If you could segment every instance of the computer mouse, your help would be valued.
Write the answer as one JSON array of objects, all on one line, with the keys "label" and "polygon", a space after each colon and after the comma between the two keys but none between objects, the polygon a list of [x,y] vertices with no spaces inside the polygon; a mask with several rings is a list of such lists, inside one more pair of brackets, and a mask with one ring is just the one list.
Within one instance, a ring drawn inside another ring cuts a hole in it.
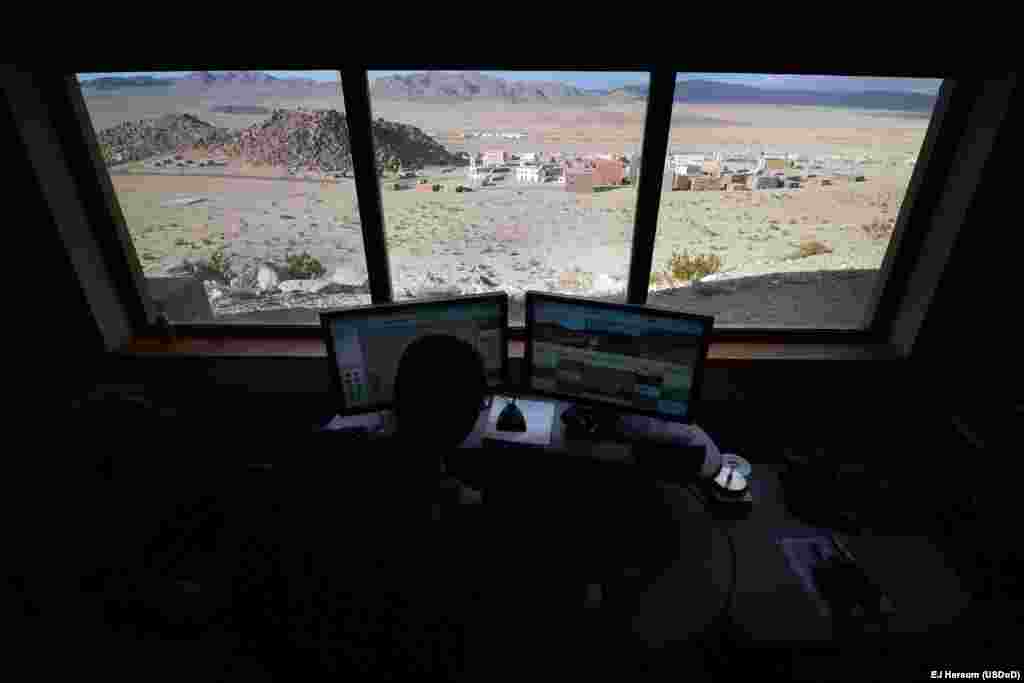
[{"label": "computer mouse", "polygon": [[526,421],[520,409],[513,403],[508,403],[502,410],[497,420],[496,427],[498,431],[526,432]]}]

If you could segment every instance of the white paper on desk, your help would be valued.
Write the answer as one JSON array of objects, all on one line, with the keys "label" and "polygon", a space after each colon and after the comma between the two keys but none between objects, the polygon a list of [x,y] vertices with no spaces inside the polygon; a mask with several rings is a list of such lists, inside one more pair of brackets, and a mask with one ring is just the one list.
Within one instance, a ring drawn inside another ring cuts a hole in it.
[{"label": "white paper on desk", "polygon": [[510,401],[506,398],[494,396],[483,437],[514,443],[545,446],[550,445],[555,409],[555,403],[542,401],[518,400],[515,402],[525,418],[527,430],[522,432],[498,431],[496,427],[498,417],[504,408]]},{"label": "white paper on desk", "polygon": [[830,606],[821,595],[815,582],[813,572],[815,568],[837,553],[828,538],[815,536],[817,537],[783,538],[778,541],[786,558],[791,570],[800,580],[803,587],[814,603],[820,616],[827,617],[831,614]]},{"label": "white paper on desk", "polygon": [[338,415],[334,416],[330,422],[321,429],[331,431],[351,428],[364,427],[371,432],[381,429],[385,426],[385,421],[383,417],[380,413],[368,413],[346,416]]}]

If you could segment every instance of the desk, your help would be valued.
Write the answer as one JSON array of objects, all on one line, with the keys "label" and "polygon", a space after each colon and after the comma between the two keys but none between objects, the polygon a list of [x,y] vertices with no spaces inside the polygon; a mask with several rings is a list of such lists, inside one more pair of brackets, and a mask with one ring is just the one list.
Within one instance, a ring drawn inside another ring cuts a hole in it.
[{"label": "desk", "polygon": [[[722,532],[732,533],[737,555],[737,581],[732,616],[737,625],[759,643],[830,642],[835,636],[831,619],[820,617],[796,576],[790,570],[777,541],[781,537],[823,533],[791,517],[785,506],[779,467],[755,464],[751,486],[754,499],[752,514],[740,521],[714,518],[687,492],[672,484],[658,483],[657,488],[678,527],[678,555],[666,563],[648,585],[634,592],[622,610],[630,620],[633,632],[647,644],[659,644],[686,639],[703,629],[723,603],[730,577],[730,553]],[[940,553],[924,536],[864,536],[847,539],[847,544],[869,575],[873,576],[895,603],[896,613],[889,621],[889,633],[921,633],[952,622],[968,603],[968,596]],[[539,452],[572,456],[560,460],[605,461],[627,464],[634,461],[635,444],[567,440],[559,417],[569,404],[557,401],[551,446]],[[646,428],[655,444],[702,445],[715,454],[719,451],[708,435],[698,427],[640,418],[627,420],[627,430],[638,438]],[[495,456],[480,457],[481,437],[488,412],[483,411],[474,431],[462,446],[467,457],[454,456],[467,469],[504,460],[501,468],[510,473],[515,469],[514,458],[501,458],[501,450],[489,451]],[[354,424],[388,424],[388,417],[376,414],[335,420],[331,426]],[[621,568],[626,582],[633,576],[627,560]],[[651,543],[669,543],[667,537],[644,537]],[[517,481],[520,496],[530,483]]]},{"label": "desk", "polygon": [[[519,398],[525,400],[545,400],[555,404],[554,418],[552,427],[551,442],[544,450],[571,455],[578,455],[601,460],[629,463],[635,462],[634,455],[637,445],[642,444],[647,447],[658,447],[703,446],[716,458],[719,454],[718,447],[702,428],[696,425],[687,425],[644,416],[634,415],[623,416],[620,434],[614,441],[573,440],[567,438],[561,416],[572,404],[568,402],[534,397],[527,394],[518,394]],[[376,437],[387,438],[394,434],[395,426],[390,410],[357,415],[336,417],[325,426],[324,430],[333,430],[351,427],[365,427],[371,430]],[[465,450],[484,447],[484,435],[489,409],[482,410],[473,431],[459,447]]]},{"label": "desk", "polygon": [[[756,503],[750,518],[738,521],[718,520],[719,524],[731,531],[737,548],[738,570],[737,592],[733,613],[733,620],[759,642],[799,643],[831,641],[835,636],[832,619],[820,617],[794,574],[790,571],[777,541],[778,537],[822,534],[826,532],[803,524],[788,513],[780,480],[781,466],[755,465],[752,484]],[[915,634],[952,624],[970,600],[956,575],[930,540],[922,536],[865,535],[842,538],[865,571],[874,578],[895,604],[896,611],[887,622],[890,634]]]}]

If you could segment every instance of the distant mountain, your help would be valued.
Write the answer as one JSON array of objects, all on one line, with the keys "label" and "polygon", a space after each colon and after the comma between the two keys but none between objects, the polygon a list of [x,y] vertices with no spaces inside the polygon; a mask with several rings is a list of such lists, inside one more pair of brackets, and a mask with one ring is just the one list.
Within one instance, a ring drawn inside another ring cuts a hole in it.
[{"label": "distant mountain", "polygon": [[102,77],[91,79],[80,79],[80,84],[82,88],[100,91],[113,90],[125,88],[168,87],[175,81],[168,79],[149,76],[133,76],[131,77]]},{"label": "distant mountain", "polygon": [[[780,88],[762,88],[735,83],[696,79],[677,82],[673,101],[700,104],[720,104],[731,103],[824,106],[902,111],[930,112],[936,103],[936,96],[922,92],[876,90],[850,91],[844,89],[837,91],[784,89]],[[638,98],[645,98],[648,90],[646,85],[624,86]]]},{"label": "distant mountain", "polygon": [[648,89],[646,85],[632,84],[630,85],[625,85],[608,92],[609,95],[613,95],[623,97],[642,98],[646,97],[647,91]]},{"label": "distant mountain", "polygon": [[240,114],[247,115],[267,115],[271,113],[271,109],[267,107],[259,105],[230,105],[218,105],[210,107],[210,111],[214,113]]},{"label": "distant mountain", "polygon": [[776,89],[789,90],[857,93],[874,91],[895,92],[907,92],[937,95],[942,79],[920,78],[863,77],[820,75],[769,74],[743,75],[741,80],[731,80],[727,77],[698,76],[699,79],[723,82],[737,82],[763,89]]},{"label": "distant mountain", "polygon": [[544,99],[588,95],[586,91],[564,83],[539,81],[512,81],[476,72],[424,72],[405,75],[394,75],[375,79],[371,88],[371,96],[385,98],[428,98],[439,97],[462,98],[489,98]]},{"label": "distant mountain", "polygon": [[256,84],[271,83],[281,80],[276,77],[261,71],[231,71],[223,72],[195,71],[178,80],[189,82],[196,82],[208,85],[219,84]]},{"label": "distant mountain", "polygon": [[[228,71],[224,72],[194,71],[180,77],[168,76],[112,76],[78,80],[84,89],[99,91],[158,86],[165,87],[175,87],[179,89],[214,88],[221,86],[279,86],[284,87],[313,86],[321,83],[310,78],[280,78],[261,71]],[[334,85],[326,81],[325,85]]]}]

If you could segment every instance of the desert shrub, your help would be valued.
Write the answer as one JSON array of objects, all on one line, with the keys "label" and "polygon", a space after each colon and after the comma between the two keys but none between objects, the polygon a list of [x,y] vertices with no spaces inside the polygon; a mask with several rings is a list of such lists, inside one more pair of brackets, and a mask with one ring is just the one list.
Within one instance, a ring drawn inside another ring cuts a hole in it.
[{"label": "desert shrub", "polygon": [[317,278],[325,274],[326,269],[318,259],[307,252],[300,254],[288,254],[286,257],[286,268],[290,276],[295,279],[312,279]]},{"label": "desert shrub", "polygon": [[208,270],[218,275],[225,281],[231,280],[231,270],[223,249],[218,249],[212,253],[206,264]]},{"label": "desert shrub", "polygon": [[877,217],[870,223],[866,223],[861,226],[864,231],[873,239],[883,239],[889,237],[892,233],[894,229],[894,222],[890,219],[882,219]]},{"label": "desert shrub", "polygon": [[810,240],[801,243],[797,250],[791,257],[795,259],[802,258],[823,254],[832,253],[832,249],[820,241],[814,240]]},{"label": "desert shrub", "polygon": [[715,254],[699,255],[690,256],[686,250],[681,254],[674,252],[668,261],[666,270],[674,279],[682,281],[694,280],[719,271],[722,265],[720,257]]}]

